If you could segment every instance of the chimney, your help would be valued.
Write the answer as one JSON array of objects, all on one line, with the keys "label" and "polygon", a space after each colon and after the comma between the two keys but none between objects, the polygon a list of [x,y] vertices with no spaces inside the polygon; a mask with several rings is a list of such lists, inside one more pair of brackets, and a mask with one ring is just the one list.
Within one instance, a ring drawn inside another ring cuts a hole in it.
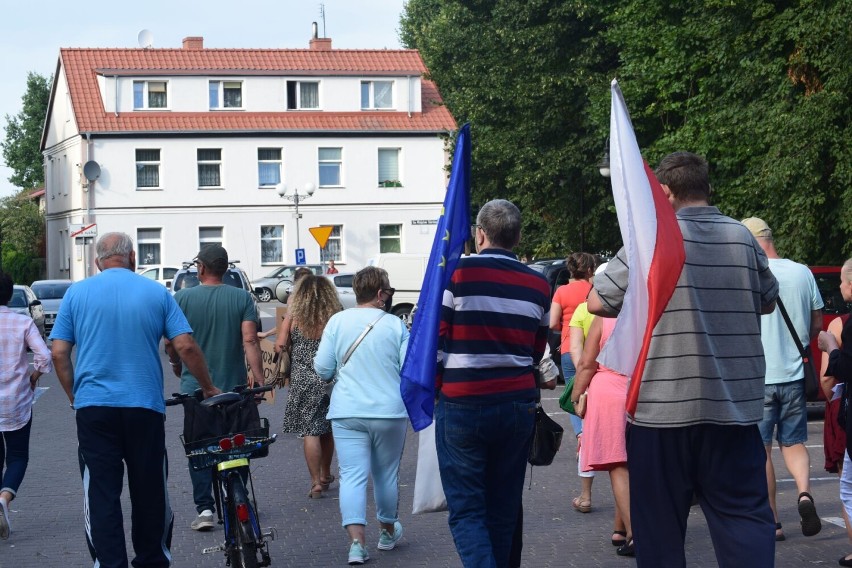
[{"label": "chimney", "polygon": [[188,50],[204,50],[203,41],[203,37],[199,36],[192,36],[183,38],[183,49]]},{"label": "chimney", "polygon": [[316,50],[327,51],[332,50],[332,42],[331,38],[318,38],[318,27],[316,22],[312,22],[312,37],[310,41],[309,46],[311,50]]}]

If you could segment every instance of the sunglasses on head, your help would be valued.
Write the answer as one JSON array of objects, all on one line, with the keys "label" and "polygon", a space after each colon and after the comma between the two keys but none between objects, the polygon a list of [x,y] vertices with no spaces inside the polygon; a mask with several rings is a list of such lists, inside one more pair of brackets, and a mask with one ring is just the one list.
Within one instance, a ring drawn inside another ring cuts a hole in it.
[{"label": "sunglasses on head", "polygon": [[381,288],[381,291],[386,293],[392,296],[393,295],[395,294],[395,288],[389,287],[387,288]]}]

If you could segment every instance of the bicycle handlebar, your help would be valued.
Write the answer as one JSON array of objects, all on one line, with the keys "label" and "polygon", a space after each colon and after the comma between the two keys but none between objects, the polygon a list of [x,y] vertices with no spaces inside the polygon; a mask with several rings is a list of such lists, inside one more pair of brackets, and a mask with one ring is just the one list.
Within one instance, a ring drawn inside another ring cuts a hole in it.
[{"label": "bicycle handlebar", "polygon": [[[250,388],[245,385],[239,385],[227,393],[236,393],[244,397],[250,396],[273,390],[275,385],[264,385]],[[197,389],[194,394],[180,393],[173,393],[171,398],[164,399],[165,406],[173,406],[182,404],[184,399],[191,397],[195,397],[199,401],[204,401],[203,395],[201,389]]]}]

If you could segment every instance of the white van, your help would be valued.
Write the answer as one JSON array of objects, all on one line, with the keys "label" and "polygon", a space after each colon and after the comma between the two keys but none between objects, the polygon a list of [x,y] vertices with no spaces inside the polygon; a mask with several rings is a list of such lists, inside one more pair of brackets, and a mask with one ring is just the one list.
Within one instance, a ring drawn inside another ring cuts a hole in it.
[{"label": "white van", "polygon": [[417,303],[425,275],[427,265],[429,258],[429,254],[381,253],[375,258],[370,260],[369,264],[383,269],[388,272],[390,284],[396,291],[393,298],[393,304],[390,311],[407,322],[411,311]]}]

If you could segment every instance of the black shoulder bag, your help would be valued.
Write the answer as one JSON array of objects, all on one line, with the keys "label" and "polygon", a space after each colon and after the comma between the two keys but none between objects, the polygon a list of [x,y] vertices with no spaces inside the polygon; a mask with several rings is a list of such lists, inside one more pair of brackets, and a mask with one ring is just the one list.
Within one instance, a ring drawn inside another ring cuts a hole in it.
[{"label": "black shoulder bag", "polygon": [[803,361],[805,385],[805,392],[807,400],[812,400],[818,395],[819,387],[819,381],[812,361],[810,345],[806,348],[802,345],[783,303],[779,297],[777,300],[777,304]]},{"label": "black shoulder bag", "polygon": [[[528,463],[533,466],[546,466],[552,463],[560,447],[564,431],[563,427],[548,416],[541,405],[539,384],[536,388],[537,394],[537,401],[533,436],[528,457]],[[534,372],[537,384],[539,379],[538,373]]]}]

